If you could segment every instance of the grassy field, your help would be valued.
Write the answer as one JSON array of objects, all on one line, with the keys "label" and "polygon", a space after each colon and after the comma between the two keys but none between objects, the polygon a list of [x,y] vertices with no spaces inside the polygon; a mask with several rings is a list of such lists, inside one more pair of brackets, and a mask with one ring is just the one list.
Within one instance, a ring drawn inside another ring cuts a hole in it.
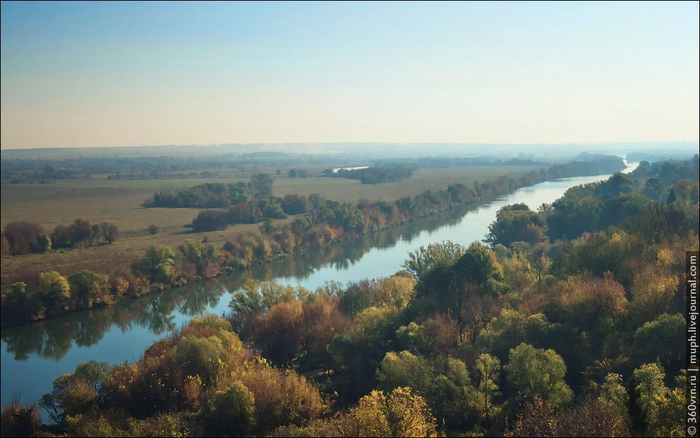
[{"label": "grassy field", "polygon": [[[79,250],[54,250],[46,254],[5,257],[1,261],[3,289],[23,277],[53,269],[66,275],[85,268],[101,272],[113,272],[116,267],[132,260],[149,246],[155,244],[167,245],[174,248],[188,238],[202,241],[204,237],[219,247],[234,234],[258,229],[259,224],[229,226],[226,230],[203,233],[191,233],[189,228],[185,228],[198,213],[199,209],[142,208],[141,204],[159,188],[192,186],[206,182],[235,182],[248,180],[248,175],[222,178],[167,180],[132,180],[108,181],[106,177],[83,180],[60,181],[54,184],[30,184],[2,185],[1,189],[2,226],[14,221],[25,220],[41,223],[50,232],[57,224],[68,224],[79,217],[95,222],[110,221],[118,225],[123,237],[114,244]],[[519,177],[531,171],[533,167],[456,167],[445,169],[422,169],[408,179],[399,182],[376,185],[362,185],[358,180],[311,177],[303,180],[277,176],[273,191],[278,197],[291,193],[305,194],[318,193],[333,200],[355,202],[361,198],[391,200],[433,189],[445,188],[449,184],[459,182],[470,185],[476,180],[483,181],[495,180],[498,176],[506,174],[512,177]],[[158,235],[149,235],[144,231],[152,223],[162,228]],[[290,219],[275,221],[281,224]]]}]

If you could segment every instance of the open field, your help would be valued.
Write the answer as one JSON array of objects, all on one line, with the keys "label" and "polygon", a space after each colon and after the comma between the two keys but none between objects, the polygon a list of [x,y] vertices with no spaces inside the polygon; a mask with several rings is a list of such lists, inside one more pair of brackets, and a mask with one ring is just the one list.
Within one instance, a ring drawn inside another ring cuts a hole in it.
[{"label": "open field", "polygon": [[[198,213],[200,209],[172,208],[142,208],[141,203],[158,189],[166,186],[183,187],[209,182],[236,182],[249,180],[245,177],[168,180],[109,180],[105,178],[59,181],[54,184],[19,184],[1,186],[2,227],[10,222],[22,220],[41,223],[49,233],[57,224],[68,224],[77,218],[87,219],[94,223],[105,221],[115,222],[122,233],[122,238],[113,244],[78,250],[52,250],[45,254],[31,254],[2,258],[2,289],[22,278],[28,278],[37,273],[52,270],[67,274],[86,269],[102,272],[111,272],[131,261],[148,247],[154,244],[176,247],[186,239],[202,240],[205,236],[210,242],[220,246],[235,234],[258,229],[259,224],[239,224],[220,231],[193,233],[185,227]],[[312,177],[301,179],[277,176],[273,190],[278,197],[291,193],[305,194],[318,193],[333,200],[355,202],[360,198],[393,200],[405,196],[414,195],[429,189],[439,189],[456,182],[472,185],[475,180],[484,181],[494,180],[505,173],[512,177],[519,177],[538,167],[457,167],[445,169],[422,169],[408,179],[399,182],[376,185],[363,185],[357,180]],[[148,235],[144,230],[151,224],[157,224],[162,230],[156,235]],[[275,220],[278,225],[293,219]]]}]

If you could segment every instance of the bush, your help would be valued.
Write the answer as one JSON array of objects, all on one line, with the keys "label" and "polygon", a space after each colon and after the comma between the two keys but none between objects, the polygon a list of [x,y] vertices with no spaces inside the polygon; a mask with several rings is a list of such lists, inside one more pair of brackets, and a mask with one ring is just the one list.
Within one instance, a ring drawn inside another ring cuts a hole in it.
[{"label": "bush", "polygon": [[148,226],[147,231],[149,234],[154,235],[159,233],[160,229],[157,225],[153,224],[152,224]]}]

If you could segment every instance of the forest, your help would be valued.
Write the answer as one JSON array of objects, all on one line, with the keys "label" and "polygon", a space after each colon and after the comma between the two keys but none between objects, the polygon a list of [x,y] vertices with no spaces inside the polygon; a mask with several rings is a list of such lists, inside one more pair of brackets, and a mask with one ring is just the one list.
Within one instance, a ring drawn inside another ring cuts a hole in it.
[{"label": "forest", "polygon": [[[523,204],[502,207],[485,242],[464,247],[445,240],[409,253],[402,270],[387,278],[358,280],[345,286],[333,282],[312,292],[303,288],[248,280],[233,295],[228,315],[199,317],[148,348],[139,360],[114,366],[94,361],[79,365],[73,373],[60,376],[39,403],[51,416],[40,420],[37,406],[13,402],[0,414],[3,433],[45,436],[263,436],[684,436],[685,384],[684,356],[685,296],[683,284],[686,250],[698,250],[698,159],[641,165],[629,175],[616,174],[601,183],[571,188],[562,199],[533,211]],[[176,270],[205,273],[217,249],[192,242],[178,249],[190,267]],[[172,258],[172,253],[142,261],[153,283],[173,277],[174,264],[155,262]],[[240,260],[240,247],[220,250]]]}]

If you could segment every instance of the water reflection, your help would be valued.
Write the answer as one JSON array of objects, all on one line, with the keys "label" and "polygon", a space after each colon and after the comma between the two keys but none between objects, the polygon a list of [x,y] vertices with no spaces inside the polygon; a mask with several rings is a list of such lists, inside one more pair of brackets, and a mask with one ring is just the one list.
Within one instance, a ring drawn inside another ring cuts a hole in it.
[{"label": "water reflection", "polygon": [[190,317],[199,316],[219,306],[222,296],[241,287],[245,281],[251,278],[267,281],[283,277],[301,280],[309,278],[320,267],[329,266],[337,270],[350,268],[373,248],[394,246],[399,241],[411,242],[423,231],[433,231],[443,227],[456,227],[459,218],[479,207],[454,209],[397,227],[340,244],[326,246],[318,251],[289,258],[256,267],[227,276],[133,299],[117,304],[69,314],[56,318],[19,327],[2,329],[2,340],[8,353],[17,361],[26,361],[34,354],[45,359],[60,361],[72,347],[89,347],[98,343],[113,327],[124,333],[139,327],[159,336],[175,329],[178,324],[178,314]]}]

